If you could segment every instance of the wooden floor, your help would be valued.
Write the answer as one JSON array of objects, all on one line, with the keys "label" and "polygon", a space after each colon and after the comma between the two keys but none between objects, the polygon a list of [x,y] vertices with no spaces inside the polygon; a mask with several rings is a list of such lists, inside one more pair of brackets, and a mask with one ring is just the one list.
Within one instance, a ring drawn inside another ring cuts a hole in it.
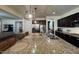
[{"label": "wooden floor", "polygon": [[78,54],[79,52],[79,48],[76,47],[67,42],[62,39],[58,38],[60,39],[49,39],[45,34],[34,33],[30,34],[29,36],[27,36],[21,40],[18,41],[15,45],[3,52],[3,54],[8,54],[6,53],[13,54],[17,54],[15,53],[20,54],[20,53],[23,54],[74,54],[72,53]]}]

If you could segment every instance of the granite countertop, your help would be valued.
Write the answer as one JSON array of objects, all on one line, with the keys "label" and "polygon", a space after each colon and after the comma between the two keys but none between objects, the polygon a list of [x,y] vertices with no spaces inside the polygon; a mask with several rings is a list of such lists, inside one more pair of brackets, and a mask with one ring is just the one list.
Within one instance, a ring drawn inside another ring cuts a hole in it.
[{"label": "granite countertop", "polygon": [[40,33],[33,33],[29,35],[18,41],[17,42],[17,43],[2,53],[5,54],[79,54],[79,48],[78,48],[67,42],[60,38],[55,39],[57,38],[53,39],[48,38],[50,37],[46,37],[48,36],[44,34],[40,35]]}]

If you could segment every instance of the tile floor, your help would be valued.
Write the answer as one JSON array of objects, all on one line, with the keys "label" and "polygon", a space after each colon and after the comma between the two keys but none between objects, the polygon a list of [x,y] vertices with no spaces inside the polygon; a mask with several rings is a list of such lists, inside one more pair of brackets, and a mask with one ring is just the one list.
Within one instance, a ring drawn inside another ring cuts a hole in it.
[{"label": "tile floor", "polygon": [[45,34],[34,33],[30,34],[30,35],[25,37],[21,40],[17,41],[17,43],[16,44],[5,51],[4,50],[3,54],[78,54],[79,52],[79,48],[76,47],[67,42],[62,39],[58,38],[60,39],[49,39]]}]

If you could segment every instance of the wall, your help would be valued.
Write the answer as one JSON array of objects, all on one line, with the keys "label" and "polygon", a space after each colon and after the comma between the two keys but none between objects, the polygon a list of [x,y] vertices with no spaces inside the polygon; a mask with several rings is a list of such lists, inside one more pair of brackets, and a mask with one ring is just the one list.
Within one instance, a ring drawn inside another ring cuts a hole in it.
[{"label": "wall", "polygon": [[27,32],[32,33],[32,20],[30,19],[25,20],[27,19],[23,19],[23,24],[24,24],[23,28],[23,32]]},{"label": "wall", "polygon": [[2,19],[2,30],[6,30],[4,28],[4,24],[13,24],[13,32],[15,32],[16,34],[15,27],[15,22],[18,21],[22,21],[23,23],[23,33],[26,32],[32,33],[32,20],[28,20],[22,19],[23,20],[15,19]]},{"label": "wall", "polygon": [[4,24],[13,24],[13,32],[15,32],[16,34],[15,27],[15,23],[16,21],[20,21],[24,22],[22,20],[16,19],[2,19],[2,31],[6,30],[4,28]]}]

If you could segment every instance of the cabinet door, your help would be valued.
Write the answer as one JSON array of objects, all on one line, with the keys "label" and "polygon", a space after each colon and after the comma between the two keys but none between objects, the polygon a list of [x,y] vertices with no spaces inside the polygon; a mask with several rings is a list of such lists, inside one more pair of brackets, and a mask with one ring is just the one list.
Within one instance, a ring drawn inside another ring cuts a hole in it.
[{"label": "cabinet door", "polygon": [[74,45],[78,47],[79,47],[79,38],[76,38],[75,36]]},{"label": "cabinet door", "polygon": [[[58,20],[58,26],[61,27],[74,27],[75,26],[74,23],[75,20],[79,21],[79,13],[75,13],[77,14],[74,14],[64,18]],[[78,22],[76,25],[79,27]]]},{"label": "cabinet door", "polygon": [[63,23],[63,19],[59,19],[58,22],[58,27],[63,27],[64,26]]}]

